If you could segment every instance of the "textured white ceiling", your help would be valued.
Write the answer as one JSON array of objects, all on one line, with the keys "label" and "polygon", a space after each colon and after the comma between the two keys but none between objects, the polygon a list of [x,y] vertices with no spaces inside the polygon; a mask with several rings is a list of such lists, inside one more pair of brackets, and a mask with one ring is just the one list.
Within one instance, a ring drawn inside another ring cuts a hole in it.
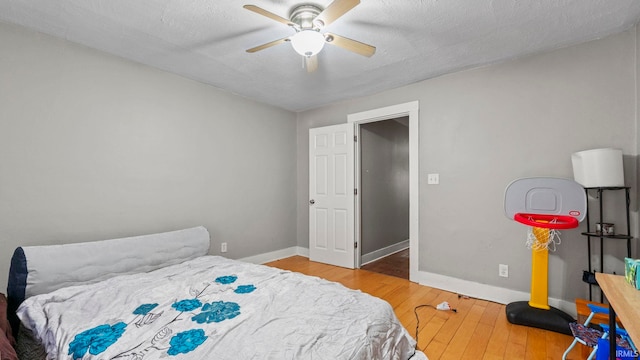
[{"label": "textured white ceiling", "polygon": [[[0,20],[14,23],[222,88],[242,96],[294,111],[304,110],[341,100],[368,95],[462,69],[571,45],[626,30],[640,20],[640,0],[363,0],[355,8],[326,28],[331,32],[376,46],[377,54],[367,58],[334,46],[325,46],[319,57],[319,70],[310,74],[304,71],[302,58],[286,43],[253,54],[245,53],[246,49],[293,34],[293,30],[284,25],[244,9],[243,4],[253,4],[286,18],[292,9],[303,1],[285,0],[0,0]],[[317,0],[310,2],[325,8],[332,0]]]}]

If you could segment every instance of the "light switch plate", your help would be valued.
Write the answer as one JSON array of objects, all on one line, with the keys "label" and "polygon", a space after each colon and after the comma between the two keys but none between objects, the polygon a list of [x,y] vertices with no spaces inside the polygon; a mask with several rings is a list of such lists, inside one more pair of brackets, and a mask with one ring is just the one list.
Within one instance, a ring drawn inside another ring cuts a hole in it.
[{"label": "light switch plate", "polygon": [[439,184],[439,174],[428,174],[427,177],[427,183],[432,185]]}]

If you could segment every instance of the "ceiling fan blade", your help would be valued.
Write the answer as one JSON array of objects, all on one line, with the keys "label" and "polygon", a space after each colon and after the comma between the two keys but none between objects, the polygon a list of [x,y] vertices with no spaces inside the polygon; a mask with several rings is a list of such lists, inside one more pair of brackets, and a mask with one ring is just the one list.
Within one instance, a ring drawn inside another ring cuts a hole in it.
[{"label": "ceiling fan blade", "polygon": [[356,53],[367,57],[371,57],[375,53],[376,49],[375,47],[361,42],[337,35],[330,33],[325,33],[326,42],[328,43]]},{"label": "ceiling fan blade", "polygon": [[317,55],[316,55],[309,57],[305,57],[305,66],[308,73],[311,73],[317,70],[318,66],[318,60]]},{"label": "ceiling fan blade", "polygon": [[254,53],[271,47],[280,44],[289,40],[289,37],[288,37],[276,40],[257,46],[246,50],[246,52],[250,53]]},{"label": "ceiling fan blade", "polygon": [[257,6],[253,5],[244,5],[243,7],[248,10],[252,11],[256,13],[264,16],[281,23],[286,24],[284,25],[295,27],[295,24],[289,20],[268,11]]},{"label": "ceiling fan blade", "polygon": [[321,27],[327,26],[359,4],[361,0],[335,0],[330,4],[314,19],[314,23],[318,21],[318,20],[322,22],[322,25],[316,24]]}]

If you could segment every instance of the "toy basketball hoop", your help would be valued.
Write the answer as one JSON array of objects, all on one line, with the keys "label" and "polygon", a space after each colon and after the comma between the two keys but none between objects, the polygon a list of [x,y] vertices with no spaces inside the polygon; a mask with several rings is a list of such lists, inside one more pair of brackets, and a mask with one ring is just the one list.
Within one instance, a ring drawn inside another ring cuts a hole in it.
[{"label": "toy basketball hoop", "polygon": [[507,186],[505,193],[505,214],[509,218],[529,226],[557,229],[568,229],[575,228],[586,216],[586,195],[583,187],[574,181],[560,178],[553,178],[537,177],[519,179],[514,181]]},{"label": "toy basketball hoop", "polygon": [[586,215],[586,195],[583,187],[574,181],[566,179],[537,177],[518,179],[507,186],[505,193],[505,213],[507,217],[522,224],[529,226],[526,246],[532,250],[532,262],[531,293],[529,302],[516,302],[507,305],[507,318],[512,323],[537,327],[563,333],[570,334],[568,323],[574,321],[572,317],[548,305],[548,250],[554,251],[556,246],[560,244],[560,230],[576,228]]},{"label": "toy basketball hoop", "polygon": [[527,238],[527,247],[536,250],[555,250],[556,246],[560,244],[560,234],[558,230],[576,228],[586,215],[586,196],[583,187],[574,181],[566,179],[537,177],[538,178],[525,178],[516,180],[507,186],[505,193],[505,213],[507,217],[530,227]]}]

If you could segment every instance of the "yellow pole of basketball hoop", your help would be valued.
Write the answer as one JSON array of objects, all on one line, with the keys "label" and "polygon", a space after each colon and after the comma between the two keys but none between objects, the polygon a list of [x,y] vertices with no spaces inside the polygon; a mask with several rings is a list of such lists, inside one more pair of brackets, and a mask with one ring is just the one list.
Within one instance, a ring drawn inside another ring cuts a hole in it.
[{"label": "yellow pole of basketball hoop", "polygon": [[533,247],[532,245],[532,265],[531,288],[530,300],[528,304],[533,307],[541,309],[549,310],[550,308],[548,304],[548,249],[546,244],[548,243],[550,235],[550,229],[547,228],[533,227],[532,232],[536,239]]},{"label": "yellow pole of basketball hoop", "polygon": [[549,310],[548,299],[548,255],[549,247],[552,246],[555,250],[555,238],[559,238],[557,229],[568,229],[577,227],[578,223],[577,219],[571,216],[540,214],[531,214],[517,213],[514,217],[515,220],[531,227],[527,244],[532,249],[532,264],[531,287],[529,306],[540,309]]}]

